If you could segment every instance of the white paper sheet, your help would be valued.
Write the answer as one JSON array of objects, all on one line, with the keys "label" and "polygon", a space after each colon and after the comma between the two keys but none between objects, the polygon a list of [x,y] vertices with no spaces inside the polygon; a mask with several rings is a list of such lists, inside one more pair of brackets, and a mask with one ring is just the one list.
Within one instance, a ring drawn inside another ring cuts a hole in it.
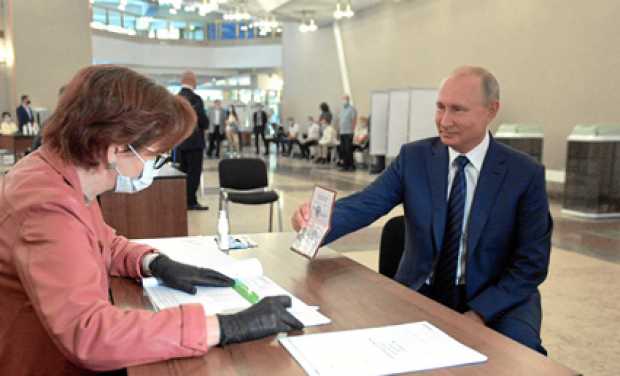
[{"label": "white paper sheet", "polygon": [[[177,261],[198,266],[211,268],[241,281],[251,290],[255,292],[261,297],[280,295],[289,295],[293,301],[289,312],[299,319],[305,326],[323,325],[332,321],[323,315],[314,307],[310,307],[263,274],[263,270],[259,260],[254,258],[241,260],[236,260],[220,251],[212,237],[186,237],[180,238],[145,239],[135,241],[150,245]],[[182,304],[197,303],[202,305],[207,315],[216,314],[234,313],[250,307],[250,303],[231,288],[197,287],[197,295],[192,295],[164,286],[154,278],[145,278],[142,282],[147,295],[157,310],[176,307]]]},{"label": "white paper sheet", "polygon": [[291,354],[308,374],[314,376],[339,375],[382,375],[425,370],[485,362],[487,357],[476,351],[463,345],[427,322],[414,323],[384,327],[279,338],[280,342]]}]

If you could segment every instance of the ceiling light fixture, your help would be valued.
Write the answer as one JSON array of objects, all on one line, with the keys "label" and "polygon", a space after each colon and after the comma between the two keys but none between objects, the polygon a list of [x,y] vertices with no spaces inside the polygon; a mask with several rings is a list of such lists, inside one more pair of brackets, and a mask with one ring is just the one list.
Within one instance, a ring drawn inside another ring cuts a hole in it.
[{"label": "ceiling light fixture", "polygon": [[265,36],[280,26],[280,23],[276,19],[274,15],[270,15],[255,21],[250,25],[250,27],[259,29],[258,30],[259,35]]},{"label": "ceiling light fixture", "polygon": [[337,20],[339,20],[343,18],[349,18],[353,17],[355,13],[352,8],[352,5],[351,0],[346,0],[346,2],[344,6],[342,4],[339,0],[336,5],[336,9],[333,14],[333,17]]},{"label": "ceiling light fixture", "polygon": [[251,19],[252,17],[249,13],[246,8],[237,6],[233,9],[235,10],[229,13],[225,13],[223,16],[223,19],[229,21],[247,21]]},{"label": "ceiling light fixture", "polygon": [[307,11],[302,11],[302,22],[299,26],[299,31],[303,33],[310,32],[314,32],[318,30],[318,27],[313,17],[312,16],[313,12]]}]

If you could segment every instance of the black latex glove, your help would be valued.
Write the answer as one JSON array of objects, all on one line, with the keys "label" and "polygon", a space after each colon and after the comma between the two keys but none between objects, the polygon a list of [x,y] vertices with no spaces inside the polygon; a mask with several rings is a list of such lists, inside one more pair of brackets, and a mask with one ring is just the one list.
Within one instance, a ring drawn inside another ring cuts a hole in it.
[{"label": "black latex glove", "polygon": [[214,270],[197,267],[177,262],[165,255],[161,254],[150,263],[149,268],[153,276],[159,278],[167,286],[192,294],[196,294],[197,290],[196,286],[221,287],[232,287],[234,284],[234,280]]},{"label": "black latex glove", "polygon": [[300,330],[305,326],[285,309],[291,306],[291,297],[283,295],[280,296],[266,297],[256,304],[246,310],[230,315],[217,315],[220,327],[220,345],[243,342],[263,338],[281,332],[287,332],[293,330]]}]

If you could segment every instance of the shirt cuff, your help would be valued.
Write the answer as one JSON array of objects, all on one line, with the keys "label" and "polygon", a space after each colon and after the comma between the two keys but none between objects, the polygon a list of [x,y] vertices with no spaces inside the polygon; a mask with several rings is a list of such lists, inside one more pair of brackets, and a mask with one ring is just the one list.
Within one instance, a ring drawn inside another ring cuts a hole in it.
[{"label": "shirt cuff", "polygon": [[155,252],[150,252],[152,253],[147,253],[143,255],[141,262],[141,271],[143,276],[152,276],[152,273],[150,269],[150,265],[153,260],[160,255],[159,253]]}]

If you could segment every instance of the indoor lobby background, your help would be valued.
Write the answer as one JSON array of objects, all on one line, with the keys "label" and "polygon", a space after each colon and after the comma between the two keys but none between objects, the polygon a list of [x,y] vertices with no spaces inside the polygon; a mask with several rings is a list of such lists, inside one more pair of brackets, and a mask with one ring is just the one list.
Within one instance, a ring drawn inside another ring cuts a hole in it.
[{"label": "indoor lobby background", "polygon": [[[543,299],[543,340],[551,358],[587,375],[615,375],[620,365],[620,218],[594,219],[562,214],[568,139],[577,124],[620,124],[620,3],[615,0],[578,1],[574,0],[352,0],[355,16],[334,21],[335,0],[252,0],[238,3],[259,19],[279,22],[265,35],[250,31],[247,21],[234,21],[232,34],[227,38],[222,13],[211,12],[205,17],[181,10],[171,15],[168,6],[147,14],[158,1],[138,0],[0,0],[0,110],[14,112],[22,94],[29,94],[35,107],[48,115],[55,107],[58,91],[82,66],[105,63],[125,65],[153,78],[175,92],[179,90],[181,72],[190,69],[199,75],[199,91],[207,105],[216,99],[241,107],[247,128],[254,103],[264,103],[273,113],[272,121],[284,123],[290,116],[302,124],[309,115],[317,117],[320,103],[326,101],[337,115],[343,93],[349,93],[359,115],[369,116],[372,91],[408,88],[436,88],[453,68],[466,64],[483,66],[495,74],[501,86],[501,110],[491,129],[493,133],[501,123],[537,124],[543,132],[543,155],[555,224],[550,275],[541,288]],[[339,198],[361,189],[376,178],[363,168],[349,174],[301,160],[272,155],[267,160],[271,185],[283,193],[284,231],[292,231],[288,220],[298,205],[307,200],[316,183],[337,190]],[[373,225],[337,241],[332,248],[376,270],[381,228],[390,217],[402,214],[400,206]],[[205,212],[188,212],[189,234],[215,234],[218,191],[217,160],[205,160],[200,193],[201,201],[213,208]],[[231,206],[231,231],[238,233],[266,232],[267,209]],[[616,173],[612,191],[620,191],[620,145],[608,168]],[[139,30],[137,18],[151,16],[151,28]],[[317,31],[300,30],[300,23],[309,24],[318,24]],[[152,25],[162,20],[165,32],[156,32]]]}]

